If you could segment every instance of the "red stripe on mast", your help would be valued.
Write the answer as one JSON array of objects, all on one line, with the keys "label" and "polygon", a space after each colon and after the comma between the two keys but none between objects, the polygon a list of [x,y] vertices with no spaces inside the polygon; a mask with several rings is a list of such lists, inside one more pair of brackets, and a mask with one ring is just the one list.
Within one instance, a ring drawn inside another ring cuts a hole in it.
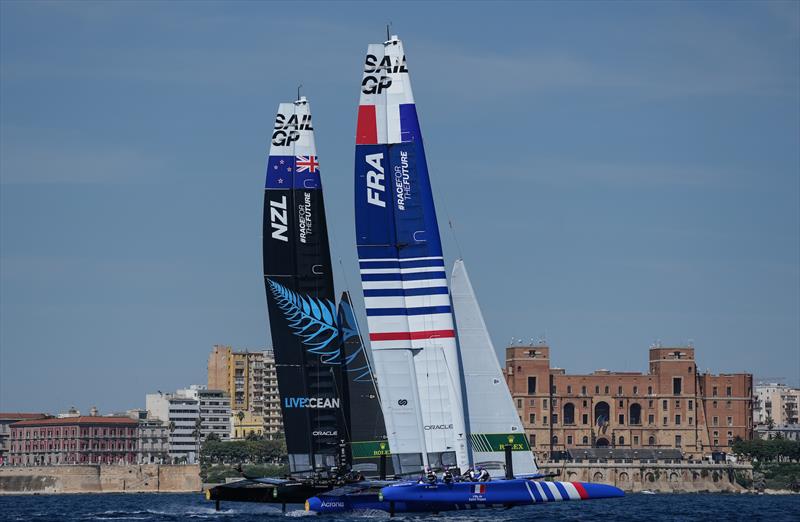
[{"label": "red stripe on mast", "polygon": [[454,330],[431,330],[429,331],[403,332],[394,332],[372,333],[370,335],[370,341],[376,341],[410,340],[417,340],[441,338],[454,338],[455,334]]},{"label": "red stripe on mast", "polygon": [[374,105],[361,105],[358,109],[357,131],[356,140],[356,145],[369,144],[377,144],[377,131],[376,108]]}]

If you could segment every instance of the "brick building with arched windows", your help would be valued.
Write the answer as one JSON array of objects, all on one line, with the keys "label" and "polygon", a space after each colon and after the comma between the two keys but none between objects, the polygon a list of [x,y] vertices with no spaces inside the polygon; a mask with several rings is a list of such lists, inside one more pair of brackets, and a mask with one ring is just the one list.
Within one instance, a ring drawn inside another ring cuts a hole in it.
[{"label": "brick building with arched windows", "polygon": [[752,407],[753,382],[751,373],[721,374],[698,373],[692,347],[665,348],[659,347],[650,348],[649,373],[599,371],[586,375],[567,375],[564,369],[550,367],[550,348],[546,346],[514,346],[507,348],[505,370],[507,382],[523,424],[538,457],[546,459],[555,452],[568,451],[579,454],[581,449],[597,448],[646,449],[650,450],[679,449],[685,458],[699,458],[715,451],[728,451],[735,438],[751,439],[753,434]]}]

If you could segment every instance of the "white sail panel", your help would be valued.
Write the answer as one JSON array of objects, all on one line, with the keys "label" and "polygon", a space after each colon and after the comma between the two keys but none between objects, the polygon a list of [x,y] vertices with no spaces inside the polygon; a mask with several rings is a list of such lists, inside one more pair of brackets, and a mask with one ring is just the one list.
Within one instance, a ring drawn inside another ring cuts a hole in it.
[{"label": "white sail panel", "polygon": [[[359,257],[371,346],[376,363],[376,377],[382,393],[384,352],[410,350],[412,355],[407,380],[415,382],[421,416],[416,433],[422,433],[423,461],[431,465],[468,465],[467,435],[464,423],[460,372],[453,317],[426,160],[402,42],[394,35],[386,43],[369,45],[364,64],[356,138],[356,222]],[[388,434],[393,455],[397,456],[398,443]]]},{"label": "white sail panel", "polygon": [[451,292],[462,359],[473,463],[486,468],[492,475],[501,476],[504,472],[504,445],[511,444],[514,449],[512,453],[513,468],[516,474],[537,473],[537,467],[521,422],[506,383],[472,286],[463,261],[456,260],[451,277]]}]

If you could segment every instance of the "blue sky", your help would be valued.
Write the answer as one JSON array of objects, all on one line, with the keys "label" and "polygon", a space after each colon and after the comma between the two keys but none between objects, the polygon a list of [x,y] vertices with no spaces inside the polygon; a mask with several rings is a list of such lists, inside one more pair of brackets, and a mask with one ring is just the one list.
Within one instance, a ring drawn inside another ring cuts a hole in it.
[{"label": "blue sky", "polygon": [[[512,338],[547,338],[555,364],[577,373],[601,368],[647,371],[647,348],[658,339],[667,346],[694,342],[700,368],[800,380],[800,2],[518,3],[238,3],[0,2],[0,410],[117,409],[143,406],[145,393],[204,382],[207,356],[215,342],[254,349],[269,345],[260,254],[262,189],[268,139],[277,103],[291,100],[299,82],[312,104],[337,273],[338,290],[348,286],[359,296],[355,258],[352,189],[355,120],[361,65],[367,43],[383,40],[387,21],[405,42],[448,258],[464,255],[498,351]],[[448,218],[455,224],[458,245],[446,229]]]}]

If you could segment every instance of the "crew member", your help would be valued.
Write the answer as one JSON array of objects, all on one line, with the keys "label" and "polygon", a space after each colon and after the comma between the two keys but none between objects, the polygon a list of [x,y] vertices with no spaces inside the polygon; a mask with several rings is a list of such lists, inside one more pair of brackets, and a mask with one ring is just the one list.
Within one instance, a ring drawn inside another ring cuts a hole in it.
[{"label": "crew member", "polygon": [[489,473],[486,469],[479,468],[480,471],[479,474],[478,480],[482,482],[486,482],[491,480],[491,477]]},{"label": "crew member", "polygon": [[430,468],[426,467],[425,469],[424,478],[424,482],[428,483],[429,484],[435,484],[437,480],[437,476],[436,475]]},{"label": "crew member", "polygon": [[471,468],[469,471],[469,477],[470,481],[476,482],[479,481],[480,477],[481,468],[479,467],[477,468]]},{"label": "crew member", "polygon": [[443,474],[443,480],[445,484],[452,484],[454,480],[453,474],[452,473],[449,467],[447,468],[446,468]]}]

